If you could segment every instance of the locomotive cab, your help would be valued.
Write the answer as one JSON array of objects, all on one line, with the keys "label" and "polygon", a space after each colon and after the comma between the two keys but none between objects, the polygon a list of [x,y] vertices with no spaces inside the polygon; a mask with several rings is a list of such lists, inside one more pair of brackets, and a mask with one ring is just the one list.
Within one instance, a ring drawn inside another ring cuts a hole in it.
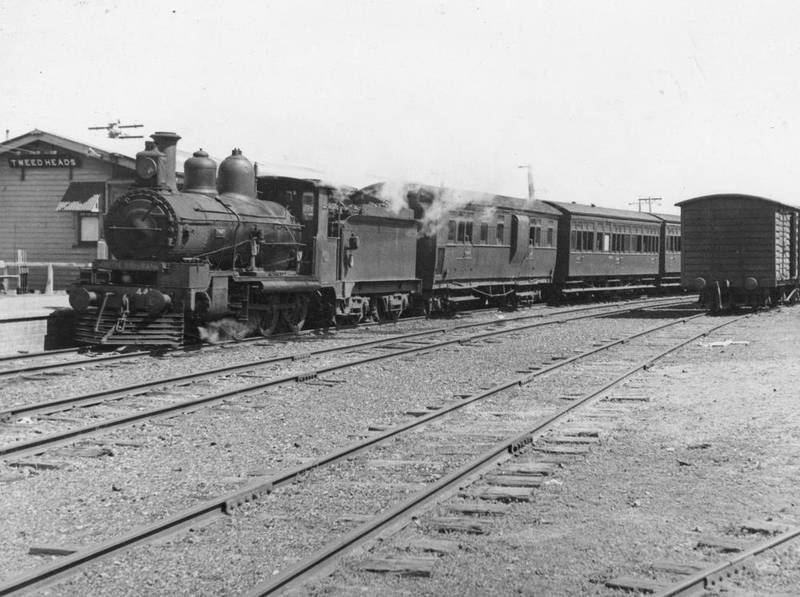
[{"label": "locomotive cab", "polygon": [[316,259],[318,252],[322,258],[333,249],[333,256],[336,256],[336,239],[338,235],[338,229],[335,223],[329,225],[329,203],[333,189],[315,181],[276,176],[260,176],[257,180],[257,195],[259,199],[276,203],[284,207],[293,216],[300,226],[299,240],[301,245],[297,255],[297,271],[299,275],[315,277],[321,280],[331,280],[335,278],[335,259]]}]

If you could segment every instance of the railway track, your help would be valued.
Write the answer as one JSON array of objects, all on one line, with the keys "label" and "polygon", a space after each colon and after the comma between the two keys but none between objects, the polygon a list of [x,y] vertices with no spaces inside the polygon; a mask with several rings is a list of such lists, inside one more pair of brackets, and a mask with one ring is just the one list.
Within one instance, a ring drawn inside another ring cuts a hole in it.
[{"label": "railway track", "polygon": [[[95,352],[90,347],[77,347],[0,356],[0,381],[23,376],[34,376],[45,373],[52,374],[119,361],[127,361],[146,356],[156,355],[163,356],[190,351],[214,350],[222,346],[245,346],[267,342],[274,343],[292,339],[308,337],[318,333],[319,329],[309,329],[294,333],[283,333],[267,337],[255,337],[236,340],[224,340],[217,342],[170,349],[163,348],[139,350],[110,350]],[[422,315],[389,322],[369,322],[358,325],[344,325],[336,327],[337,331],[368,329],[378,326],[393,326],[426,319]],[[569,309],[573,311],[605,308],[615,303],[608,303]],[[458,313],[464,315],[486,313],[485,309],[480,310],[468,310]],[[520,317],[541,317],[543,314],[529,313]],[[527,309],[535,311],[546,310],[541,306],[535,306]],[[647,303],[644,299],[634,303]]]},{"label": "railway track", "polygon": [[707,591],[719,590],[733,577],[749,568],[757,558],[800,538],[800,527],[791,527],[755,521],[743,523],[739,528],[752,533],[772,536],[756,544],[746,548],[739,548],[737,553],[730,555],[723,561],[707,565],[672,566],[672,570],[665,566],[667,572],[677,573],[684,578],[670,584],[654,584],[647,591],[654,593],[656,597],[687,597]]},{"label": "railway track", "polygon": [[[596,313],[569,315],[530,323],[531,315],[490,323],[471,323],[404,334],[290,355],[270,358],[96,392],[37,403],[10,407],[0,410],[0,420],[13,425],[5,431],[28,438],[0,446],[0,458],[19,458],[42,453],[46,450],[70,445],[107,431],[160,417],[186,414],[215,403],[261,393],[269,388],[291,383],[307,382],[332,372],[376,361],[425,353],[453,345],[531,330],[536,328],[635,311],[640,306],[628,306]],[[187,398],[187,393],[194,393],[196,389],[191,383],[233,375],[239,378],[220,391]],[[305,365],[310,359],[358,352],[370,348],[368,355],[311,368]],[[266,381],[242,384],[250,375],[259,376],[258,369],[288,362],[291,370],[287,373],[267,372],[261,377],[269,377]],[[124,415],[116,405],[108,416],[107,404],[133,398],[138,398]],[[33,425],[34,417],[46,424],[44,428]],[[661,303],[665,306],[676,304],[685,305],[686,301]],[[66,411],[72,413],[71,417],[53,416]],[[12,426],[23,418],[31,423]],[[430,339],[442,335],[455,336],[439,340]],[[145,393],[152,393],[151,400],[143,401]],[[77,418],[75,409],[80,407],[82,416]],[[73,427],[66,430],[53,431],[54,428]],[[89,424],[77,426],[85,419]],[[475,328],[483,328],[476,332],[469,332]],[[165,395],[169,389],[172,396]]]},{"label": "railway track", "polygon": [[[416,429],[435,427],[437,420],[452,419],[448,431],[434,429],[434,436],[445,434],[445,444],[453,442],[452,429],[498,428],[479,418],[471,424],[463,418],[471,406],[509,392],[513,393],[548,374],[635,341],[636,337],[649,337],[679,322],[657,325],[629,336],[598,345],[568,358],[560,358],[549,364],[533,366],[524,374],[468,396],[462,396],[449,404],[438,405],[427,414],[415,413],[412,422],[382,431],[375,429],[361,442],[275,476],[260,479],[236,491],[97,546],[80,551],[38,571],[5,584],[0,590],[4,594],[28,587],[71,571],[99,558],[136,544],[196,523],[201,519],[235,513],[246,517],[251,515],[249,501],[269,494],[270,506],[275,506],[274,498],[280,488],[288,487],[299,479],[308,480],[324,468],[352,461],[355,455],[392,443],[393,460],[401,469],[403,462],[419,462],[421,457],[430,459],[432,452],[443,452],[429,447],[420,454],[421,438],[411,436]],[[373,536],[380,529],[441,496],[487,465],[503,459],[509,452],[517,454],[536,445],[543,435],[574,412],[604,398],[602,394],[637,372],[689,342],[733,321],[708,327],[695,333],[684,333],[678,341],[668,338],[637,363],[616,362],[617,371],[613,379],[578,397],[573,394],[567,407],[557,398],[543,409],[530,414],[537,423],[521,431],[501,439],[483,436],[479,443],[475,437],[462,437],[456,454],[446,454],[448,462],[435,470],[436,482],[417,492],[411,500],[403,500],[345,536],[338,547],[329,545],[301,565],[289,568],[265,585],[258,585],[254,593],[264,594],[298,581],[358,542]],[[519,413],[513,406],[530,405],[530,396],[505,399],[509,411]],[[399,438],[409,451],[404,458],[397,456]],[[296,492],[291,491],[280,503],[296,501]],[[458,468],[446,470],[451,462],[457,462]],[[510,422],[506,416],[502,422],[505,428]],[[354,470],[351,475],[360,475],[364,471]],[[326,478],[315,489],[327,484]],[[406,470],[399,478],[408,478]],[[382,468],[379,477],[386,477]]]}]

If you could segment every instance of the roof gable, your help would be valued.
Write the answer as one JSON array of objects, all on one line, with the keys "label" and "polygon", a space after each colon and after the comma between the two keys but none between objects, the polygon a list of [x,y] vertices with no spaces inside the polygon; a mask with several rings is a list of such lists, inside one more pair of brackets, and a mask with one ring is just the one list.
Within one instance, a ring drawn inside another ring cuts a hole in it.
[{"label": "roof gable", "polygon": [[119,153],[110,151],[85,143],[36,129],[27,133],[4,142],[0,144],[0,154],[13,152],[33,143],[39,142],[48,144],[68,150],[77,154],[119,165],[132,170],[135,168],[135,158]]}]

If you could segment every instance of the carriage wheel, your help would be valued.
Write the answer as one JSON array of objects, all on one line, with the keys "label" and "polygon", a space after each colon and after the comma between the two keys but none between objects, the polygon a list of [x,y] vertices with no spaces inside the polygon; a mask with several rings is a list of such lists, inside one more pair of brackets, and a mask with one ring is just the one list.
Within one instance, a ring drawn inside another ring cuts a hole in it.
[{"label": "carriage wheel", "polygon": [[299,331],[305,322],[308,310],[308,298],[303,295],[289,295],[283,313],[283,319],[290,331],[295,333]]},{"label": "carriage wheel", "polygon": [[280,314],[277,297],[274,296],[269,298],[265,306],[269,308],[265,310],[254,310],[250,312],[249,317],[250,322],[254,325],[256,330],[263,336],[269,336],[274,333],[278,323]]}]

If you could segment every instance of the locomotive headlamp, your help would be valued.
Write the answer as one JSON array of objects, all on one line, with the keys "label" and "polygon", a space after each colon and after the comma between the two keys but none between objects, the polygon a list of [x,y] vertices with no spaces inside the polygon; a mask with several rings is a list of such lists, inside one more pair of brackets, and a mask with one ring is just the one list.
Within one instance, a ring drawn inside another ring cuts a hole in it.
[{"label": "locomotive headlamp", "polygon": [[702,290],[705,288],[706,284],[706,280],[702,277],[697,277],[694,281],[694,285],[696,290]]},{"label": "locomotive headlamp", "polygon": [[136,171],[139,177],[143,179],[149,179],[155,176],[157,172],[157,164],[152,158],[146,157],[138,157],[136,164]]},{"label": "locomotive headlamp", "polygon": [[744,286],[746,290],[751,291],[758,287],[758,282],[756,278],[752,277],[747,277],[744,281]]}]

